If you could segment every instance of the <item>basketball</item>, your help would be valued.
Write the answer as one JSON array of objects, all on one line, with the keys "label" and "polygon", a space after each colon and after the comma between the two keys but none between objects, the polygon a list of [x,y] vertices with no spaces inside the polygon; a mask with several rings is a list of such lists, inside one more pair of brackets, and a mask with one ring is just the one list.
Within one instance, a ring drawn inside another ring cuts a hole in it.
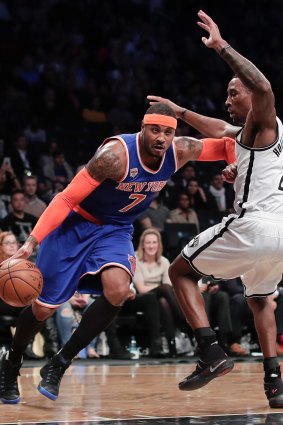
[{"label": "basketball", "polygon": [[21,307],[30,305],[41,293],[43,284],[43,278],[41,273],[34,263],[24,259],[12,259],[5,262],[0,268],[0,297],[8,304],[15,307]]}]

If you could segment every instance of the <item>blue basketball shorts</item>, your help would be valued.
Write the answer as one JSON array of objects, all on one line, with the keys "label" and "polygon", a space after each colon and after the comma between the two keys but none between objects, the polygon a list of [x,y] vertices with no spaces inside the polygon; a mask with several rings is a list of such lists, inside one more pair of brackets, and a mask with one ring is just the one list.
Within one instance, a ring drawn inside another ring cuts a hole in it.
[{"label": "blue basketball shorts", "polygon": [[119,267],[123,269],[132,277],[135,269],[135,255],[132,241],[133,225],[114,225],[110,224],[98,225],[89,222],[75,212],[71,212],[63,223],[43,240],[40,247],[36,263],[43,275],[44,284],[42,292],[37,301],[40,305],[55,307],[67,301],[77,291],[82,293],[101,294],[102,290],[100,278],[100,272],[106,267]]}]

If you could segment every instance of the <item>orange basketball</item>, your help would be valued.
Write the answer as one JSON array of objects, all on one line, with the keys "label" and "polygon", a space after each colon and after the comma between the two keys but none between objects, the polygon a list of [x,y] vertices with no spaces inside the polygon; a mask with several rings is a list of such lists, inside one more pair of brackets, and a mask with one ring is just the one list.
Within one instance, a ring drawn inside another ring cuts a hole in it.
[{"label": "orange basketball", "polygon": [[41,294],[43,283],[43,278],[41,273],[34,263],[23,259],[12,259],[6,261],[0,268],[0,297],[8,304],[15,307],[20,307],[29,305]]}]

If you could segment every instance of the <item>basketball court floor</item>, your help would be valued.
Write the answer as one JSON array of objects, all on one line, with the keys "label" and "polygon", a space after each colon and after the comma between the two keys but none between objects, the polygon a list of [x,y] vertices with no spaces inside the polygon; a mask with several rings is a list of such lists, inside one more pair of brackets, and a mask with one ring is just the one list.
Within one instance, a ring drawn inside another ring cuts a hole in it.
[{"label": "basketball court floor", "polygon": [[149,361],[143,360],[118,362],[106,360],[75,360],[62,380],[59,398],[54,402],[42,396],[36,389],[40,378],[39,371],[44,362],[25,362],[21,371],[20,384],[22,399],[19,405],[0,405],[0,424],[49,424],[88,425],[93,424],[134,425],[188,425],[244,425],[261,424],[276,425],[283,424],[283,410],[269,408],[263,389],[263,377],[261,360],[242,361],[236,360],[235,368],[230,374],[216,379],[201,389],[191,392],[183,392],[178,389],[178,382],[194,370],[196,358],[183,358],[172,361]]}]

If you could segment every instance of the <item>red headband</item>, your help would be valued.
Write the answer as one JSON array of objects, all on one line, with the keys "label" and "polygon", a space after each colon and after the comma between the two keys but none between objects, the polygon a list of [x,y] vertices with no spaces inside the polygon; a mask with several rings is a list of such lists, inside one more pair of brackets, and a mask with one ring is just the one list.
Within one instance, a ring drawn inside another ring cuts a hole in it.
[{"label": "red headband", "polygon": [[158,124],[164,126],[173,128],[175,130],[177,127],[177,119],[171,116],[164,115],[158,114],[145,114],[143,120],[144,124]]}]

